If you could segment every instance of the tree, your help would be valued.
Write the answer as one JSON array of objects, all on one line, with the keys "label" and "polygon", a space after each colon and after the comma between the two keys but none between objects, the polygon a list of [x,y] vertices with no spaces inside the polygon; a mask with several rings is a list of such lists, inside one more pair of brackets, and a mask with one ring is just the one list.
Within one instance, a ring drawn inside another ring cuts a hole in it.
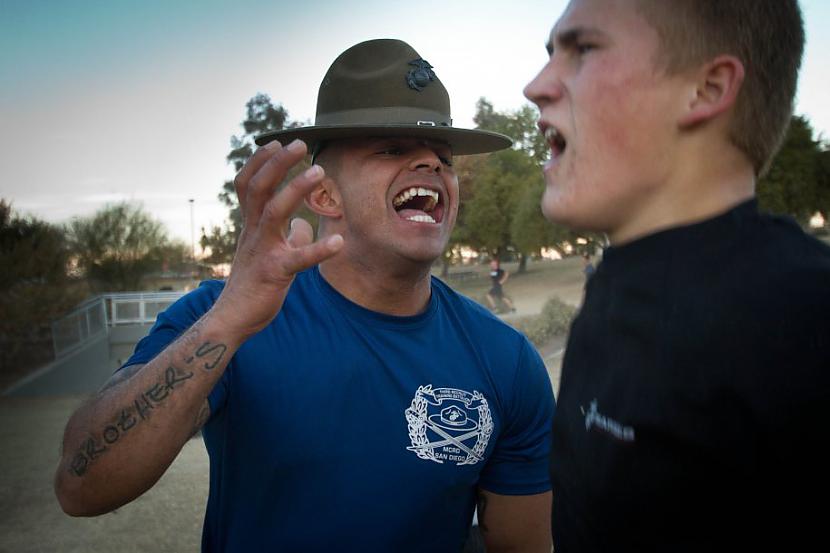
[{"label": "tree", "polygon": [[176,239],[167,239],[165,243],[154,250],[154,255],[160,263],[160,269],[163,273],[168,271],[177,273],[192,272],[199,267],[193,260],[191,246],[182,240]]},{"label": "tree", "polygon": [[545,186],[544,181],[540,181],[527,188],[518,200],[510,231],[512,239],[519,250],[533,254],[537,254],[544,248],[553,248],[565,257],[566,253],[562,245],[563,243],[575,241],[574,233],[562,226],[552,224],[545,219],[541,212],[541,201]]},{"label": "tree", "polygon": [[0,291],[7,291],[22,282],[43,282],[58,283],[65,280],[68,260],[68,250],[65,237],[59,228],[32,217],[22,217],[13,213],[11,204],[7,203],[4,199],[0,199],[0,266],[4,267],[0,275]]},{"label": "tree", "polygon": [[149,215],[141,206],[124,202],[107,206],[88,218],[75,218],[67,228],[70,241],[80,269],[84,272],[93,290],[102,292],[138,290],[145,275],[161,268],[169,241],[163,224]]},{"label": "tree", "polygon": [[474,248],[485,249],[493,256],[498,257],[509,249],[518,249],[520,260],[519,273],[525,270],[526,252],[517,248],[511,233],[518,203],[528,189],[541,180],[538,164],[547,154],[547,147],[536,128],[535,122],[537,117],[534,109],[527,105],[514,112],[497,112],[486,98],[480,98],[477,104],[477,110],[474,120],[478,128],[506,134],[515,140],[512,149],[488,154],[468,181],[467,187],[472,191],[463,207],[465,217],[461,221],[462,228],[457,232]]},{"label": "tree", "polygon": [[69,249],[65,235],[60,228],[32,217],[23,217],[14,213],[10,204],[0,198],[0,266],[4,267],[0,274],[0,380],[0,390],[23,374],[28,367],[36,366],[50,359],[52,351],[50,322],[81,300],[83,293],[68,277]]},{"label": "tree", "polygon": [[527,103],[516,111],[503,113],[497,112],[489,101],[482,97],[478,101],[476,105],[476,114],[474,118],[477,128],[502,133],[514,139],[514,148],[523,151],[526,155],[537,163],[543,163],[548,157],[549,149],[545,138],[539,131],[536,123],[539,117],[538,110]]},{"label": "tree", "polygon": [[513,112],[497,112],[486,99],[480,98],[477,104],[477,112],[474,120],[479,128],[506,134],[514,139],[514,148],[478,157],[480,161],[461,179],[462,190],[466,190],[457,228],[453,235],[455,241],[476,248],[488,250],[492,256],[500,256],[507,250],[517,251],[519,258],[519,272],[524,272],[528,255],[540,253],[541,248],[554,248],[565,254],[565,243],[577,244],[576,249],[593,250],[600,236],[584,233],[578,235],[561,226],[549,223],[542,214],[540,204],[545,185],[539,165],[547,159],[549,147],[536,126],[538,112],[528,104]]},{"label": "tree", "polygon": [[830,150],[827,146],[827,144],[823,144],[823,149],[819,156],[818,194],[817,192],[818,209],[823,215],[825,220],[830,220]]},{"label": "tree", "polygon": [[758,183],[758,194],[759,204],[764,210],[791,215],[803,224],[817,211],[827,212],[829,191],[827,154],[819,141],[814,138],[814,132],[808,120],[801,116],[794,116],[782,146],[775,158],[768,174]]},{"label": "tree", "polygon": [[511,233],[511,227],[518,203],[524,191],[540,178],[538,168],[523,151],[510,149],[490,154],[486,162],[476,175],[471,198],[465,207],[465,216],[466,236],[471,247],[487,249],[494,256],[502,254],[510,247],[515,246]]},{"label": "tree", "polygon": [[498,112],[486,98],[479,98],[474,120],[479,128],[502,133],[514,139],[514,148],[476,157],[477,161],[466,164],[464,174],[459,173],[462,187],[462,203],[458,222],[451,244],[465,244],[476,249],[485,249],[493,256],[501,256],[505,251],[512,250],[519,254],[519,272],[524,272],[528,255],[539,254],[542,248],[554,248],[565,256],[568,242],[575,252],[593,251],[602,240],[601,236],[589,233],[576,233],[546,220],[541,211],[540,204],[545,185],[540,166],[549,156],[548,145],[536,126],[538,112],[528,104],[516,111]]},{"label": "tree", "polygon": [[486,161],[486,156],[478,155],[476,156],[461,156],[454,159],[454,169],[459,181],[459,209],[455,225],[447,245],[442,256],[442,277],[447,277],[450,265],[456,261],[454,255],[458,246],[468,246],[472,243],[472,239],[468,234],[468,226],[465,222],[467,207],[473,196],[473,189],[475,185],[475,176],[481,169]]},{"label": "tree", "polygon": [[[207,251],[210,253],[204,258],[204,262],[216,264],[230,262],[233,258],[236,248],[236,243],[241,226],[241,219],[238,208],[230,207],[229,220],[222,226],[213,226],[208,232],[203,226],[201,229],[200,245],[203,251]],[[233,221],[234,217],[239,217],[238,223]]]},{"label": "tree", "polygon": [[[246,116],[242,122],[243,134],[231,137],[231,150],[226,157],[227,162],[233,165],[234,171],[238,172],[253,153],[256,147],[254,139],[263,133],[294,127],[298,124],[289,122],[288,113],[281,104],[274,104],[269,96],[259,92],[246,103]],[[233,181],[226,181],[218,197],[229,209],[228,220],[222,227],[215,226],[208,230],[203,228],[200,243],[203,250],[209,249],[210,253],[206,260],[212,263],[226,263],[231,261],[235,252],[237,239],[242,228],[242,218]]]}]

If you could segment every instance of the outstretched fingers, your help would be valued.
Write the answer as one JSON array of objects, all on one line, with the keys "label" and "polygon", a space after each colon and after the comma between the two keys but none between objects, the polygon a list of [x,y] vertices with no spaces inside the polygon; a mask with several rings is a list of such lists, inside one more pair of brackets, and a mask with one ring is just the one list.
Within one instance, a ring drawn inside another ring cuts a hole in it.
[{"label": "outstretched fingers", "polygon": [[295,218],[291,220],[289,233],[286,240],[291,247],[298,248],[305,246],[313,242],[313,229],[307,221],[301,218]]},{"label": "outstretched fingers", "polygon": [[309,245],[298,248],[294,248],[287,251],[283,260],[283,269],[289,274],[295,274],[314,266],[331,257],[340,251],[343,245],[343,239],[341,235],[335,234],[322,239]]},{"label": "outstretched fingers", "polygon": [[313,245],[313,230],[310,224],[302,218],[296,218],[291,221],[289,234],[286,241],[292,248],[292,253],[286,257],[286,269],[293,273],[299,272],[319,263],[337,253],[341,248],[343,240],[341,235],[333,235],[322,239],[317,243]]},{"label": "outstretched fingers", "polygon": [[313,231],[309,223],[300,218],[292,219],[288,236],[284,237],[285,222],[299,206],[305,196],[321,182],[325,176],[322,168],[315,165],[293,179],[276,195],[267,202],[262,211],[262,217],[258,230],[259,237],[269,243],[278,243],[284,240],[287,247],[281,251],[281,265],[286,274],[292,275],[319,263],[336,254],[343,246],[343,237],[335,234],[313,243]]},{"label": "outstretched fingers", "polygon": [[305,196],[315,188],[324,178],[324,171],[322,167],[313,165],[303,173],[294,178],[277,194],[271,196],[262,209],[262,218],[259,231],[262,235],[276,238],[281,235],[289,218],[299,206]]},{"label": "outstretched fingers", "polygon": [[271,155],[277,150],[282,148],[281,144],[278,140],[274,140],[256,150],[239,171],[235,177],[233,182],[243,217],[246,215],[247,195],[249,182]]},{"label": "outstretched fingers", "polygon": [[302,160],[306,153],[306,146],[301,140],[296,140],[284,148],[280,147],[273,142],[259,149],[240,172],[235,181],[240,200],[240,204],[243,208],[243,215],[248,226],[257,227],[268,205],[274,198],[274,193],[290,169]]}]

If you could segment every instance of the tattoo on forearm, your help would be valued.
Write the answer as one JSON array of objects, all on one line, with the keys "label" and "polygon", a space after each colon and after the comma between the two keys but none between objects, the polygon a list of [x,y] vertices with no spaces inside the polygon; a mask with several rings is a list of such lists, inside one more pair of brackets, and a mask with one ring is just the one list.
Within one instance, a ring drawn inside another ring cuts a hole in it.
[{"label": "tattoo on forearm", "polygon": [[[204,370],[211,370],[219,364],[223,357],[228,347],[223,344],[213,344],[207,342],[198,347],[194,355],[186,359],[186,363],[190,364],[196,359],[202,360],[207,359],[203,366]],[[212,358],[212,362],[208,361]]]},{"label": "tattoo on forearm", "polygon": [[193,373],[181,371],[170,365],[165,371],[163,381],[155,383],[136,398],[132,405],[121,410],[112,423],[107,425],[102,431],[99,437],[92,436],[87,439],[76,454],[70,464],[70,471],[78,476],[85,474],[90,464],[103,454],[113,445],[117,442],[138,423],[147,419],[151,410],[161,405],[174,389],[180,386],[187,380],[193,377]]},{"label": "tattoo on forearm", "polygon": [[[161,379],[139,394],[129,406],[125,407],[114,417],[112,422],[104,427],[99,435],[91,435],[80,447],[70,463],[69,472],[80,477],[86,473],[90,465],[133,428],[150,417],[152,411],[164,404],[171,394],[194,376],[193,372],[180,369],[171,365],[166,368]],[[190,365],[195,359],[206,360],[202,368],[206,371],[214,369],[222,359],[227,349],[225,345],[206,342],[197,348],[194,355],[184,360]],[[205,418],[203,406],[198,416],[197,422]],[[132,372],[123,378],[131,377]]]},{"label": "tattoo on forearm", "polygon": [[482,533],[485,533],[489,531],[486,521],[487,497],[483,493],[479,492],[478,494],[477,509],[477,516],[478,520],[479,528]]}]

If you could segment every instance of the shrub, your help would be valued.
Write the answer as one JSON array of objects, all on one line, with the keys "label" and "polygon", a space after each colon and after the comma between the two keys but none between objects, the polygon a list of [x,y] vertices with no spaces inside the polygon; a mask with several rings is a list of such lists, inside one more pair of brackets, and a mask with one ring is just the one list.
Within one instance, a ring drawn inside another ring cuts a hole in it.
[{"label": "shrub", "polygon": [[540,314],[536,316],[519,319],[512,323],[515,328],[526,335],[531,342],[538,347],[554,336],[563,335],[569,331],[571,323],[576,313],[576,308],[564,302],[557,297],[552,297],[546,301]]}]

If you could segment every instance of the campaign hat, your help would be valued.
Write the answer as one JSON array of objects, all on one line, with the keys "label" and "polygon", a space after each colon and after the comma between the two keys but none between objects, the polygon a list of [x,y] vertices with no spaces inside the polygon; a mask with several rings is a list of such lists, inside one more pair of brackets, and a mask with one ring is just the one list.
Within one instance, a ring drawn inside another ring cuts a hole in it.
[{"label": "campaign hat", "polygon": [[393,39],[377,39],[360,43],[346,50],[334,61],[323,79],[318,93],[315,123],[311,126],[289,128],[263,133],[254,140],[260,146],[277,139],[283,146],[299,138],[306,143],[310,152],[316,152],[325,141],[366,137],[401,137],[429,139],[449,144],[454,155],[486,153],[510,147],[513,142],[507,136],[489,131],[453,127],[448,93],[430,63],[425,60],[407,43]]}]

